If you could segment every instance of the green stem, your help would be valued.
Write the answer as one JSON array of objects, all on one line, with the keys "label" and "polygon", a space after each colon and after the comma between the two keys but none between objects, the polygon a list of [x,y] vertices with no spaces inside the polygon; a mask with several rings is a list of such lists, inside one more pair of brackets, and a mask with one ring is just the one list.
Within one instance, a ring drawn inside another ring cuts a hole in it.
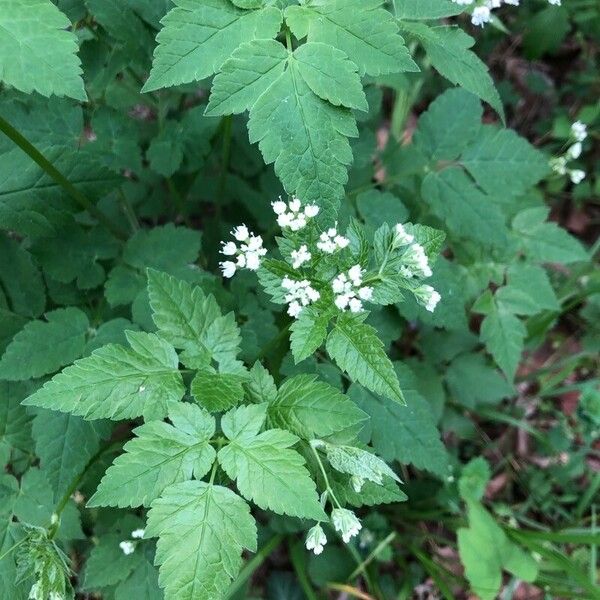
[{"label": "green stem", "polygon": [[228,590],[224,598],[228,600],[237,594],[245,583],[280,544],[284,537],[282,534],[276,534],[264,545],[250,561],[248,561]]},{"label": "green stem", "polygon": [[297,544],[293,544],[290,540],[289,547],[289,555],[299,583],[307,599],[308,600],[318,600],[318,599],[307,576],[307,571],[306,566],[303,560],[302,551],[300,550],[301,546]]},{"label": "green stem", "polygon": [[137,232],[140,228],[140,225],[132,205],[127,197],[121,188],[119,188],[119,194],[121,201],[124,213],[127,218],[133,233]]},{"label": "green stem", "polygon": [[360,563],[348,578],[348,580],[352,580],[358,577],[362,573],[363,573],[370,563],[380,554],[382,550],[390,544],[396,536],[396,532],[394,530],[380,542],[367,557],[367,558]]},{"label": "green stem", "polygon": [[223,140],[221,164],[221,169],[219,177],[217,197],[219,203],[217,206],[217,211],[220,211],[221,205],[224,195],[230,157],[232,132],[232,115],[226,115],[223,119]]},{"label": "green stem", "polygon": [[311,444],[309,444],[317,462],[325,483],[328,495],[333,499],[338,508],[343,508],[334,493],[329,482],[329,480],[318,452],[315,447]]},{"label": "green stem", "polygon": [[44,155],[35,148],[26,138],[4,119],[0,115],[0,130],[30,157],[44,171],[74,199],[79,205],[90,213],[97,221],[101,223],[117,238],[123,240],[127,240],[128,236],[99,210],[86,196],[82,193],[61,173],[46,159]]}]

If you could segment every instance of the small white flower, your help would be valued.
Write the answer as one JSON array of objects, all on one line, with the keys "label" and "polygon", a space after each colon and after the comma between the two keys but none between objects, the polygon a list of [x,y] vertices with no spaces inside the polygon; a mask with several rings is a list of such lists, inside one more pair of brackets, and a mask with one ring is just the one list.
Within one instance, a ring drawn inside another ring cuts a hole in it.
[{"label": "small white flower", "polygon": [[415,291],[415,295],[423,304],[428,312],[434,312],[437,305],[441,299],[441,295],[430,285],[423,285]]},{"label": "small white flower", "polygon": [[257,270],[260,266],[260,255],[256,252],[248,252],[246,255],[246,267],[250,270]]},{"label": "small white flower", "polygon": [[142,539],[144,536],[145,530],[140,528],[139,529],[135,529],[135,530],[131,532],[131,537],[134,539]]},{"label": "small white flower", "polygon": [[284,203],[281,199],[279,200],[271,203],[273,210],[275,214],[280,215],[286,212],[287,206],[285,202]]},{"label": "small white flower", "polygon": [[571,179],[572,183],[576,185],[580,183],[585,179],[586,175],[585,171],[576,169],[577,170],[571,170],[569,174]]},{"label": "small white flower", "polygon": [[358,534],[362,527],[362,525],[358,519],[352,511],[346,509],[336,508],[331,512],[331,520],[335,530],[341,533],[344,542],[349,543],[350,539]]},{"label": "small white flower", "polygon": [[246,266],[246,255],[244,254],[239,254],[237,257],[236,262],[236,266],[240,268],[245,268]]},{"label": "small white flower", "polygon": [[550,160],[550,165],[553,171],[560,175],[565,175],[567,172],[567,161],[566,157],[562,156],[560,157],[554,158]]},{"label": "small white flower", "polygon": [[414,235],[408,233],[402,224],[398,223],[395,227],[395,232],[394,245],[398,246],[407,245],[414,241]]},{"label": "small white flower", "polygon": [[577,142],[571,146],[567,151],[566,154],[569,160],[574,160],[578,158],[579,158],[582,152],[582,146],[581,142]]},{"label": "small white flower", "polygon": [[472,4],[474,0],[451,0],[455,3],[459,5],[468,5]]},{"label": "small white flower", "polygon": [[319,523],[309,530],[307,536],[305,544],[306,550],[312,550],[316,556],[317,555],[321,554],[326,543],[327,543],[327,539],[325,534]]},{"label": "small white flower", "polygon": [[223,255],[230,256],[235,255],[237,251],[237,247],[235,243],[231,241],[230,242],[224,243],[222,242],[223,246],[221,252]]},{"label": "small white flower", "polygon": [[296,318],[298,317],[302,310],[302,306],[300,305],[298,301],[294,300],[289,304],[287,312],[291,317]]},{"label": "small white flower", "polygon": [[135,550],[135,543],[129,540],[125,540],[127,541],[120,541],[119,546],[122,551],[125,555],[129,555],[133,553]]},{"label": "small white flower", "polygon": [[360,286],[362,282],[362,277],[363,271],[358,264],[350,268],[348,272],[348,276],[352,281],[355,286]]},{"label": "small white flower", "polygon": [[289,208],[292,212],[296,213],[300,210],[301,206],[301,202],[298,198],[294,197],[288,204]]},{"label": "small white flower", "polygon": [[232,230],[231,235],[233,235],[237,241],[246,241],[249,237],[249,233],[248,229],[245,225],[241,224],[243,225],[238,226]]},{"label": "small white flower", "polygon": [[583,142],[587,137],[587,126],[580,121],[577,121],[571,125],[571,133],[574,138],[577,142]]},{"label": "small white flower", "polygon": [[371,299],[373,294],[373,289],[372,287],[364,286],[366,287],[362,287],[358,290],[358,294],[361,299],[367,301]]},{"label": "small white flower", "polygon": [[419,243],[413,243],[408,249],[402,258],[405,263],[405,266],[416,275],[419,275],[423,277],[429,277],[433,274],[428,263],[428,259],[424,249]]},{"label": "small white flower", "polygon": [[291,252],[292,264],[293,268],[297,269],[303,264],[311,259],[311,254],[308,250],[307,245],[302,245],[298,250],[294,250]]},{"label": "small white flower", "polygon": [[219,263],[222,273],[225,278],[232,278],[236,271],[236,264],[231,261],[225,261]]},{"label": "small white flower", "polygon": [[360,493],[365,482],[365,479],[361,477],[354,475],[351,478],[351,484],[353,488],[356,493]]},{"label": "small white flower", "polygon": [[277,221],[278,225],[282,228],[289,227],[294,220],[294,217],[292,213],[283,213],[278,216]]},{"label": "small white flower", "polygon": [[320,210],[318,206],[313,204],[311,205],[307,205],[304,210],[305,215],[309,218],[313,218],[316,217]]},{"label": "small white flower", "polygon": [[337,276],[332,283],[332,289],[335,294],[343,294],[346,289],[347,278],[345,274],[342,273]]},{"label": "small white flower", "polygon": [[345,310],[347,308],[351,298],[348,294],[342,294],[336,297],[334,302],[337,308],[341,310]]},{"label": "small white flower", "polygon": [[471,17],[471,21],[473,25],[478,26],[483,26],[491,20],[491,13],[490,9],[486,6],[478,6],[474,8]]},{"label": "small white flower", "polygon": [[337,223],[335,227],[330,228],[325,232],[321,233],[319,240],[316,245],[319,250],[330,254],[335,252],[336,250],[345,248],[349,245],[350,241],[348,238],[338,234],[337,229]]},{"label": "small white flower", "polygon": [[352,313],[357,313],[362,311],[363,309],[363,305],[360,299],[356,298],[352,298],[349,302],[349,308]]}]

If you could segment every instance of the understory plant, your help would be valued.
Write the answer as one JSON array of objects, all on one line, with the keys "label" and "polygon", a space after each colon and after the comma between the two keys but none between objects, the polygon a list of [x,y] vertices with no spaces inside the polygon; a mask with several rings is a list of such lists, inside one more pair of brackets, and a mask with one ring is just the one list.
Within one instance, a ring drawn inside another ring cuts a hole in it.
[{"label": "understory plant", "polygon": [[[600,280],[594,262],[599,242],[570,234],[558,221],[555,199],[599,188],[592,164],[599,115],[591,91],[569,115],[559,114],[543,144],[506,127],[513,106],[474,50],[473,23],[506,35],[519,3],[414,0],[0,0],[0,463],[0,597],[15,600],[63,600],[70,598],[198,600],[354,597],[363,598],[462,597],[470,591],[484,600],[532,589],[548,598],[598,598],[596,505],[600,398],[597,385]],[[557,412],[554,401],[576,392],[577,408]],[[540,12],[567,10],[544,0]]]}]

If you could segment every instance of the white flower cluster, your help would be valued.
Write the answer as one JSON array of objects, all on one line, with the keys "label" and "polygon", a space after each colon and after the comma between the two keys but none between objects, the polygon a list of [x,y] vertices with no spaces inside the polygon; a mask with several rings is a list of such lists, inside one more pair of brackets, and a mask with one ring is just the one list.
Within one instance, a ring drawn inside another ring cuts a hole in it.
[{"label": "white flower cluster", "polygon": [[222,242],[222,248],[220,252],[225,256],[237,257],[235,261],[230,260],[224,261],[219,263],[221,269],[224,277],[231,278],[235,273],[238,268],[246,268],[250,270],[257,270],[260,265],[260,260],[267,252],[263,245],[262,237],[252,234],[245,225],[240,225],[232,230],[231,234],[240,244],[239,249],[236,243],[232,241],[226,243]]},{"label": "white flower cluster", "polygon": [[581,155],[583,149],[582,142],[586,139],[588,134],[586,125],[579,121],[577,121],[571,125],[571,140],[575,143],[572,143],[563,155],[550,159],[550,165],[553,171],[560,175],[568,175],[575,186],[585,179],[586,172],[580,169],[570,169],[568,165],[569,161],[578,159]]},{"label": "white flower cluster", "polygon": [[[492,15],[492,10],[498,8],[503,4],[515,6],[519,6],[521,0],[451,0],[455,3],[461,5],[468,6],[476,4],[471,13],[471,21],[474,26],[482,26],[491,21]],[[561,4],[561,0],[548,0],[549,4],[560,6]]]},{"label": "white flower cluster", "polygon": [[411,244],[414,240],[414,236],[408,233],[402,224],[398,223],[395,227],[395,232],[394,245],[398,247],[407,245]]},{"label": "white flower cluster", "polygon": [[307,225],[308,219],[313,218],[319,213],[319,206],[312,204],[308,205],[302,210],[301,201],[297,198],[293,198],[287,205],[283,200],[279,199],[278,201],[272,203],[273,210],[277,216],[277,222],[281,228],[288,227],[293,231],[298,231],[302,229]]},{"label": "white flower cluster", "polygon": [[344,311],[348,308],[352,313],[357,313],[363,310],[363,302],[371,299],[373,291],[372,287],[362,286],[363,271],[359,265],[355,265],[349,269],[347,274],[343,273],[339,274],[332,282],[332,288],[335,295],[335,304],[340,310]]},{"label": "white flower cluster", "polygon": [[427,311],[434,312],[437,305],[441,299],[441,295],[430,285],[423,285],[415,291],[415,295],[423,304]]},{"label": "white flower cluster", "polygon": [[319,240],[316,245],[318,249],[326,253],[333,254],[337,249],[342,249],[348,246],[350,242],[348,238],[338,234],[337,229],[337,223],[336,227],[330,228],[325,232],[321,233]]},{"label": "white flower cluster", "polygon": [[[362,524],[353,512],[347,509],[339,508],[334,508],[331,513],[331,522],[335,530],[341,534],[344,543],[349,543],[352,537],[357,536],[362,528]],[[309,530],[306,539],[305,546],[307,550],[312,550],[316,556],[321,554],[327,542],[327,538],[319,522]]]},{"label": "white flower cluster", "polygon": [[287,313],[296,319],[302,311],[303,308],[313,302],[317,301],[320,297],[319,292],[311,287],[309,280],[295,281],[286,276],[282,280],[282,288],[288,292],[285,297],[285,302],[289,304]]},{"label": "white flower cluster", "polygon": [[429,277],[432,275],[432,271],[429,265],[428,258],[422,245],[417,242],[410,245],[402,257],[404,264],[401,270],[402,274],[407,277]]},{"label": "white flower cluster", "polygon": [[120,542],[119,545],[120,548],[125,555],[129,555],[133,553],[136,549],[137,541],[131,541],[141,539],[144,537],[145,529],[137,529],[132,531],[130,535],[132,540],[126,540]]},{"label": "white flower cluster", "polygon": [[294,250],[291,252],[292,264],[293,268],[297,269],[303,264],[311,259],[312,255],[308,250],[307,244],[306,246],[305,244],[300,246],[299,250]]}]

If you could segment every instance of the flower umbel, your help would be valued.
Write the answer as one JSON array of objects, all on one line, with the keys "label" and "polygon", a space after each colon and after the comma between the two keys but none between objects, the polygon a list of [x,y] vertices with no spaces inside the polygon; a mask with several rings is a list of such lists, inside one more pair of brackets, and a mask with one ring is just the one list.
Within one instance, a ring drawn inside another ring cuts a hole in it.
[{"label": "flower umbel", "polygon": [[329,229],[321,234],[319,240],[316,245],[318,249],[326,253],[333,254],[337,249],[342,249],[348,246],[350,242],[349,239],[339,234],[337,230],[337,222],[336,226]]},{"label": "flower umbel", "polygon": [[415,290],[415,295],[419,301],[423,304],[427,311],[434,312],[437,305],[441,299],[441,295],[430,285],[424,285]]},{"label": "flower umbel", "polygon": [[311,528],[308,532],[306,539],[305,546],[307,550],[312,550],[316,556],[321,554],[326,543],[327,543],[327,539],[325,534],[320,524],[317,524]]},{"label": "flower umbel", "polygon": [[263,242],[262,237],[252,234],[245,225],[241,225],[231,230],[231,235],[239,242],[241,242],[239,248],[234,241],[222,242],[222,248],[220,252],[225,256],[236,257],[235,261],[229,260],[218,263],[221,269],[224,277],[229,278],[233,277],[237,269],[244,268],[251,270],[257,270],[260,266],[260,258],[265,255],[267,251],[263,246]]},{"label": "flower umbel", "polygon": [[363,311],[363,305],[362,301],[370,300],[372,296],[373,290],[370,286],[362,286],[363,271],[359,265],[355,265],[349,269],[348,273],[341,273],[332,281],[332,288],[335,295],[336,296],[334,302],[337,308],[344,311],[349,309],[352,313],[357,313]]},{"label": "flower umbel", "polygon": [[362,525],[353,512],[347,509],[336,508],[332,510],[331,517],[331,521],[336,531],[340,533],[344,542],[349,543],[350,539],[358,534],[362,527]]},{"label": "flower umbel", "polygon": [[406,276],[410,273],[415,276],[425,277],[429,277],[432,275],[432,271],[429,265],[428,259],[424,249],[419,243],[413,243],[402,257],[405,264],[406,270],[402,273]]},{"label": "flower umbel", "polygon": [[119,545],[120,548],[125,555],[129,555],[133,553],[135,550],[135,543],[129,540],[125,540],[120,542]]},{"label": "flower umbel", "polygon": [[320,297],[319,292],[311,287],[309,280],[295,281],[286,276],[281,282],[282,288],[288,292],[285,296],[285,302],[289,304],[287,313],[296,319],[302,311],[303,308],[313,302],[317,301]]},{"label": "flower umbel", "polygon": [[273,210],[277,216],[277,222],[281,228],[287,227],[294,231],[298,231],[302,229],[307,225],[308,219],[314,218],[319,213],[319,206],[312,204],[306,205],[302,211],[302,203],[298,198],[294,198],[286,204],[281,198],[277,201],[272,203]]},{"label": "flower umbel", "polygon": [[298,269],[301,265],[310,260],[312,256],[308,249],[307,245],[303,244],[298,250],[294,250],[291,252],[292,264],[293,268]]}]

